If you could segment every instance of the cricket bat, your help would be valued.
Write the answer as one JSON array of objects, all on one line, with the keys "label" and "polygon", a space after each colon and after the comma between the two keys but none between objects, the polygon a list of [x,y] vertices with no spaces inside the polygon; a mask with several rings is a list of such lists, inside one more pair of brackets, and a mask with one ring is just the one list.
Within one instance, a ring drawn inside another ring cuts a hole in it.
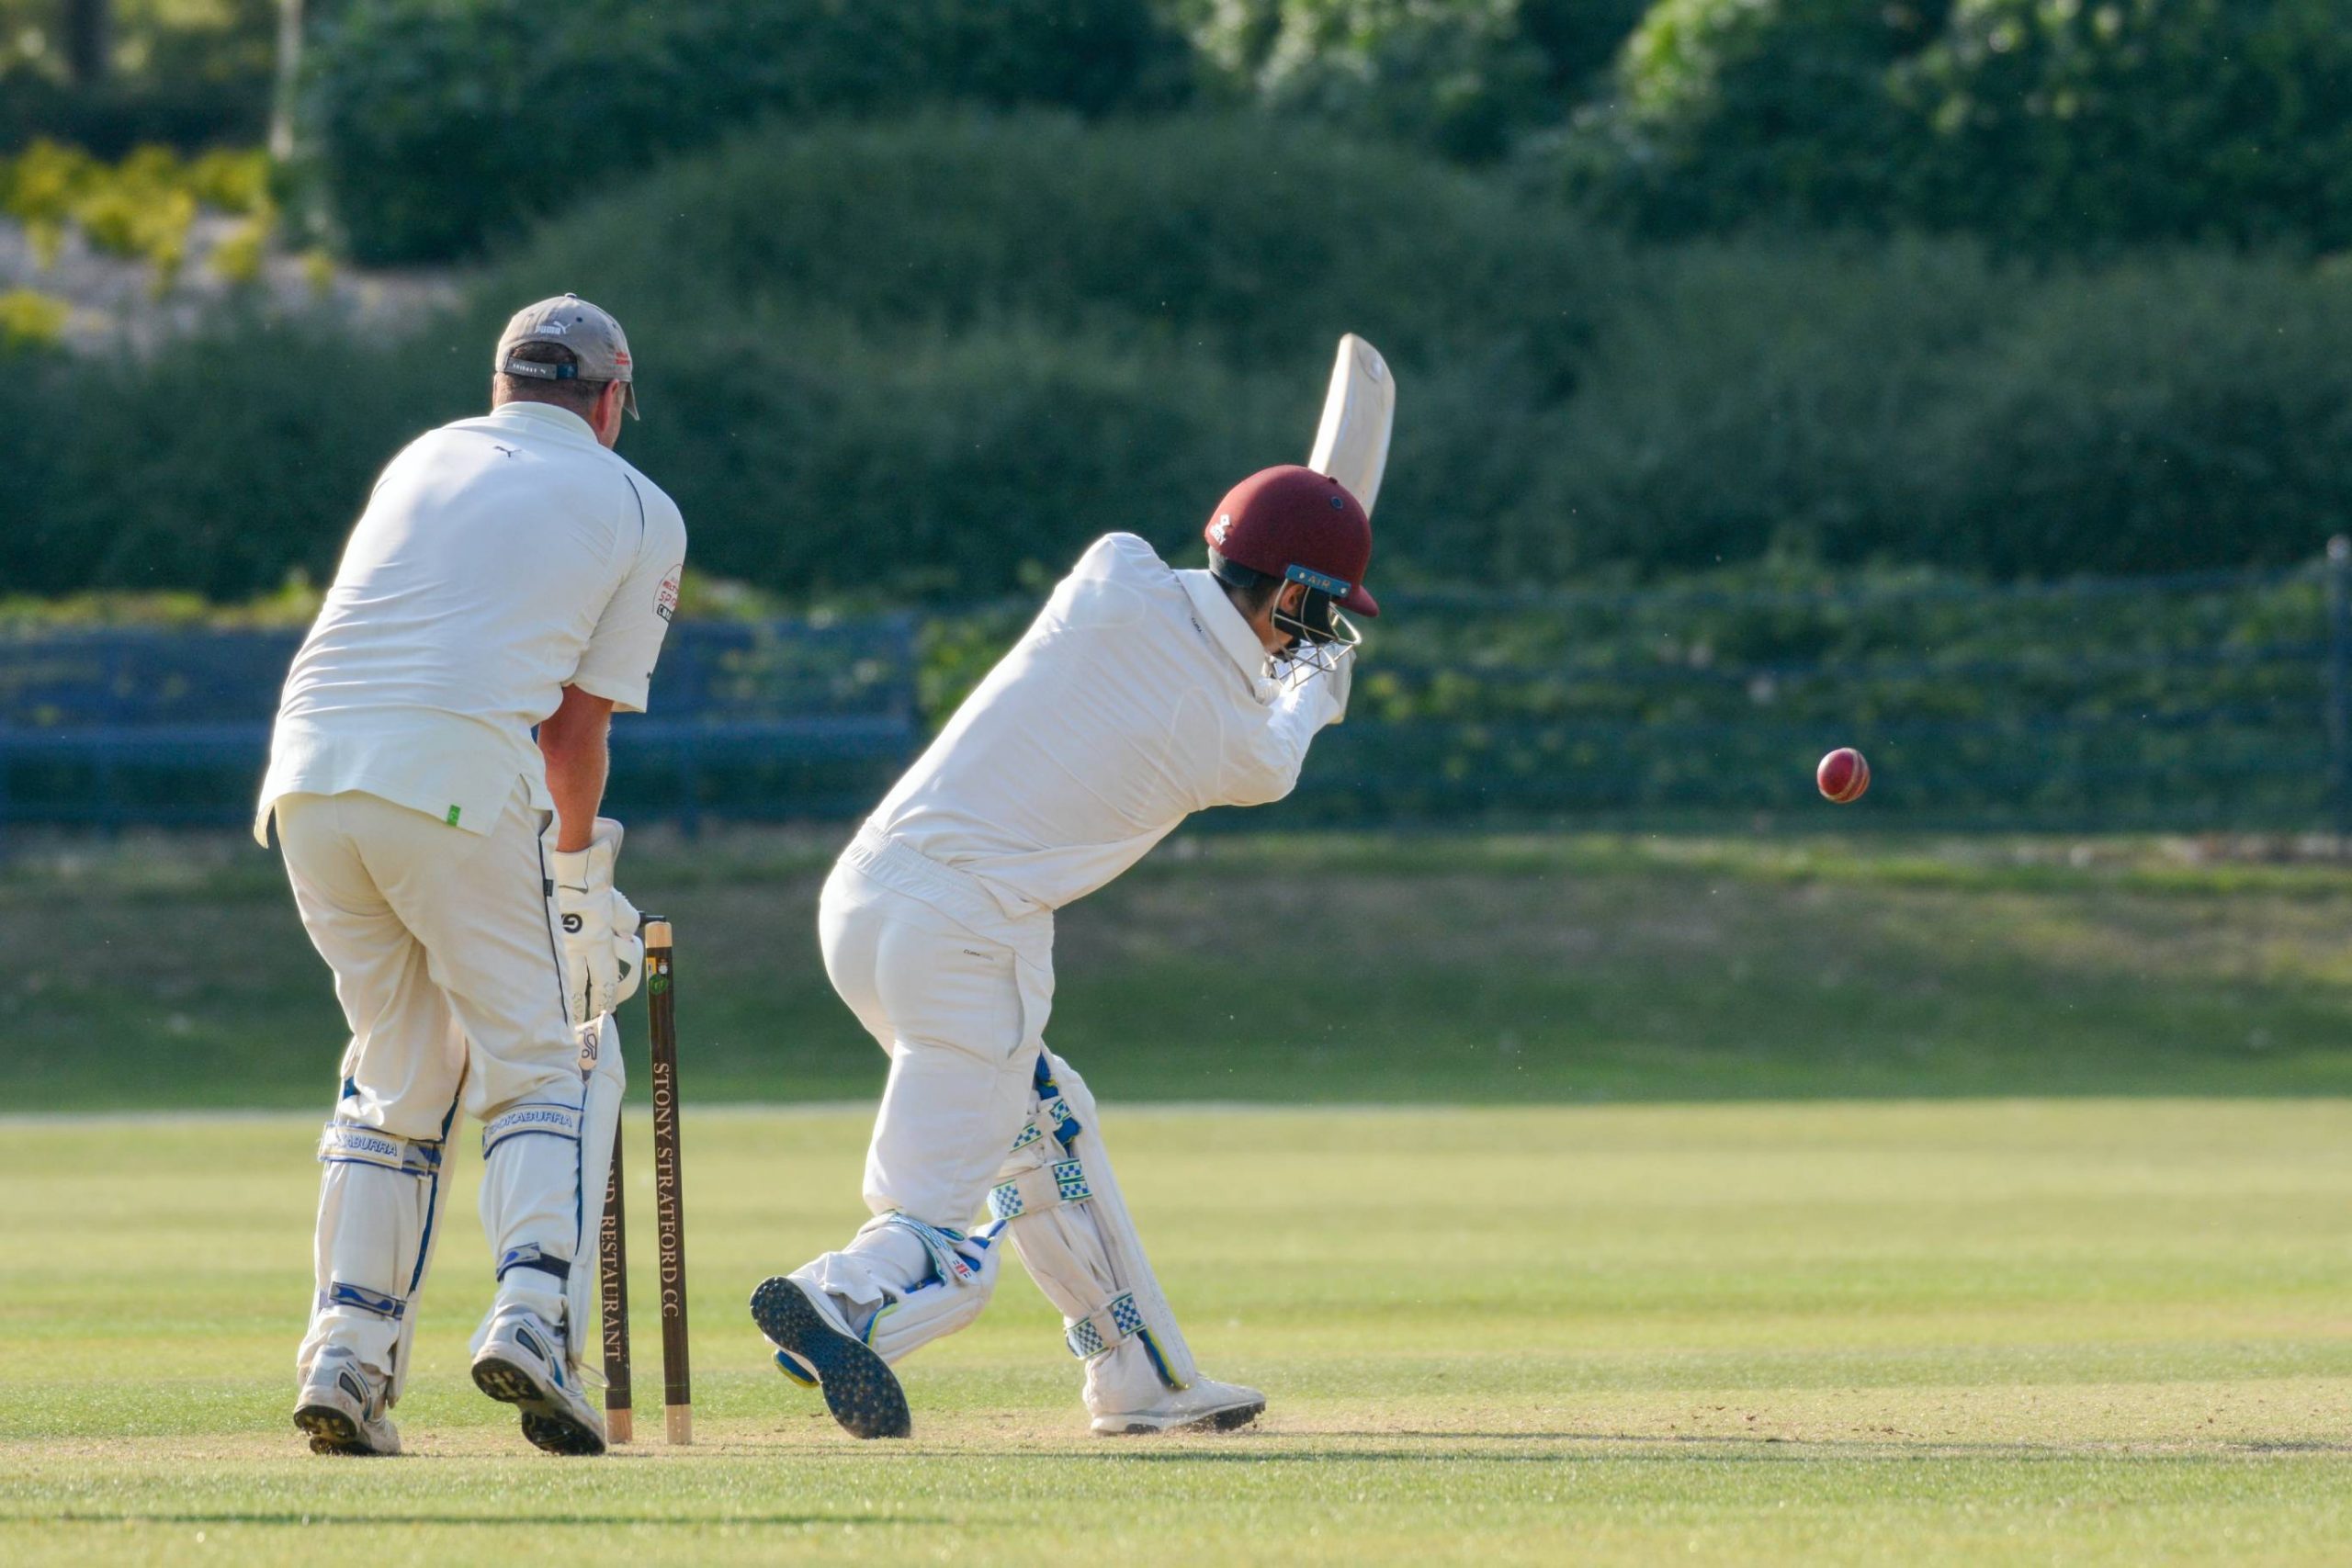
[{"label": "cricket bat", "polygon": [[1351,333],[1341,337],[1308,468],[1336,479],[1356,498],[1368,517],[1373,513],[1387,459],[1395,411],[1395,379],[1378,351],[1365,340]]}]

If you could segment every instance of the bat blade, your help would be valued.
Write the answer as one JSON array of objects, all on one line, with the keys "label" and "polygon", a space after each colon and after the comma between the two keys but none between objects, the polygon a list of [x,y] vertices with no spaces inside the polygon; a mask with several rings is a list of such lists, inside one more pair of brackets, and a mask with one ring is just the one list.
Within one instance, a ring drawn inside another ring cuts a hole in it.
[{"label": "bat blade", "polygon": [[1387,459],[1395,411],[1395,379],[1378,351],[1365,340],[1351,333],[1341,337],[1308,468],[1337,479],[1358,500],[1368,516],[1374,510]]}]

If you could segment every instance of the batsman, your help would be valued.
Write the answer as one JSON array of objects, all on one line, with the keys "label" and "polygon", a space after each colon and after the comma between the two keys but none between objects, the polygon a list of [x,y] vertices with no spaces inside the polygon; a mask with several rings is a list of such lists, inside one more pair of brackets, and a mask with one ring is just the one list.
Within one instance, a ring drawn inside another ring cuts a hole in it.
[{"label": "batsman", "polygon": [[473,1379],[485,1394],[517,1407],[526,1439],[556,1453],[603,1452],[605,1423],[581,1386],[594,1247],[621,1089],[609,1010],[634,987],[641,960],[635,913],[612,885],[620,826],[600,817],[610,714],[641,710],[678,592],[686,536],[676,505],[613,449],[636,402],[633,364],[617,321],[569,294],[518,312],[496,348],[492,412],[425,433],[394,458],[379,480],[285,684],[254,830],[266,844],[273,818],[305,931],[331,969],[349,1032],[334,1110],[322,1137],[314,1307],[298,1355],[295,1423],[320,1453],[397,1454],[401,1438],[389,1413],[409,1377],[419,1309],[445,1214],[448,1142],[461,1109],[483,1125],[481,1213],[495,1270],[496,1296],[474,1340]]},{"label": "batsman", "polygon": [[[1067,1348],[1084,1363],[1083,1397],[1094,1431],[1107,1435],[1243,1426],[1265,1408],[1263,1393],[1203,1375],[1154,1273],[1108,1157],[1103,1117],[1083,1077],[1044,1042],[1054,990],[1054,912],[1120,875],[1194,810],[1272,802],[1291,793],[1317,732],[1344,716],[1357,639],[1343,612],[1378,614],[1364,580],[1374,544],[1368,513],[1346,484],[1311,468],[1286,465],[1245,479],[1209,514],[1204,570],[1172,570],[1137,536],[1113,533],[1089,547],[1027,631],[863,825],[832,870],[820,900],[820,948],[833,987],[891,1061],[864,1170],[864,1200],[874,1216],[844,1246],[758,1288],[751,1310],[786,1375],[818,1384],[839,1424],[860,1438],[909,1436],[911,1416],[890,1364],[974,1321],[991,1296],[1007,1239],[1064,1319]],[[1385,457],[1387,409],[1382,406],[1376,455]]]}]

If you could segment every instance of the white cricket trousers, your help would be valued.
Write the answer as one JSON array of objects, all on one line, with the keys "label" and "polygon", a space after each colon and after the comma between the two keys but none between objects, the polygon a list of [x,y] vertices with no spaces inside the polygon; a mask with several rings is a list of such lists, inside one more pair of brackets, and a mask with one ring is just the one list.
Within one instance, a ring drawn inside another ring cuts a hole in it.
[{"label": "white cricket trousers", "polygon": [[[1008,911],[983,884],[866,828],[843,852],[820,897],[819,933],[833,987],[891,1060],[868,1151],[863,1198],[876,1217],[895,1213],[938,1231],[968,1232],[1040,1102],[1036,1075],[1053,997],[1051,911]],[[792,1274],[805,1287],[828,1293],[883,1355],[893,1360],[978,1317],[992,1292],[1000,1254],[991,1251],[965,1287],[933,1291],[923,1282],[939,1277],[933,1241],[894,1221],[865,1226],[842,1250],[825,1254]],[[1096,1127],[1089,1175],[1096,1192],[1082,1219],[1013,1239],[1032,1276],[1069,1322],[1091,1318],[1121,1292],[1148,1293],[1158,1327],[1190,1364],[1116,1189]],[[1144,1409],[1161,1396],[1163,1384],[1143,1341],[1130,1338],[1086,1361],[1085,1401],[1094,1414]],[[1059,1091],[1087,1124],[1096,1122],[1092,1099],[1069,1063],[1051,1059]]]},{"label": "white cricket trousers", "polygon": [[[484,1124],[504,1116],[549,1134],[506,1137],[486,1161],[480,1209],[494,1260],[537,1255],[567,1263],[580,1234],[577,1116],[582,1099],[578,1044],[567,1015],[553,897],[540,840],[547,819],[520,779],[492,832],[478,835],[366,793],[285,795],[275,804],[278,837],[300,914],[311,942],[330,967],[349,1032],[333,1123],[406,1141],[408,1174],[329,1159],[318,1233],[319,1302],[300,1365],[326,1345],[344,1345],[380,1370],[406,1373],[390,1357],[413,1331],[413,1299],[422,1287],[437,1226],[443,1149],[459,1109]],[[501,1278],[500,1298],[518,1297],[554,1324],[561,1315],[562,1282],[534,1265]]]},{"label": "white cricket trousers", "polygon": [[[823,958],[832,985],[891,1062],[865,1164],[862,1194],[872,1213],[899,1212],[936,1228],[967,1230],[1028,1114],[1053,992],[1051,912],[1007,917],[975,882],[869,831],[863,830],[828,878],[820,899],[819,927]],[[910,1281],[922,1279],[925,1259],[909,1250]]]}]

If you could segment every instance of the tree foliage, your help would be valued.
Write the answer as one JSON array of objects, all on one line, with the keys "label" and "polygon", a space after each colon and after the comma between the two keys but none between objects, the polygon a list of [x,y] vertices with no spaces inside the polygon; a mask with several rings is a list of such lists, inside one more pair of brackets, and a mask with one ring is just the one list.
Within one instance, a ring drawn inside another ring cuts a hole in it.
[{"label": "tree foliage", "polygon": [[1900,0],[1883,6],[1844,0],[1657,0],[1620,61],[1613,96],[1586,110],[1569,146],[1568,178],[1603,206],[1657,233],[1717,231],[1762,219],[1967,231],[2043,251],[2124,241],[2286,241],[2331,249],[2352,242],[2352,32],[2340,0]]},{"label": "tree foliage", "polygon": [[[0,152],[46,135],[114,159],[141,143],[161,141],[184,148],[258,141],[267,108],[277,0],[108,0],[105,5],[63,4],[59,0],[0,0]],[[96,56],[75,59],[92,46]]]},{"label": "tree foliage", "polygon": [[1639,18],[1643,0],[1199,0],[1178,9],[1208,74],[1227,95],[1398,139],[1455,157],[1481,160],[1499,155],[1524,131],[1561,120],[1573,98],[1598,74]]}]

